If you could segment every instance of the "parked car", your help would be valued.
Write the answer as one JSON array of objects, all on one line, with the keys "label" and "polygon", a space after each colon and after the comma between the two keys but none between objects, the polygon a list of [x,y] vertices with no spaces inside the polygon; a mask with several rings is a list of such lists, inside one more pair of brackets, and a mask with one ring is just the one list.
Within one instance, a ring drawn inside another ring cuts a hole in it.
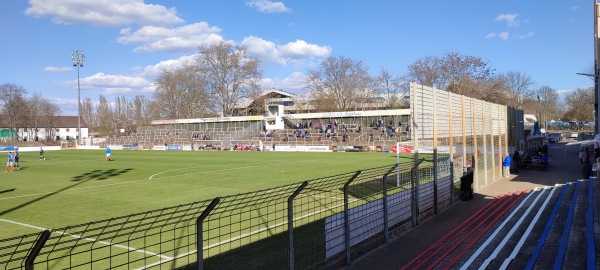
[{"label": "parked car", "polygon": [[548,134],[548,141],[551,142],[557,142],[559,141],[559,137],[557,133],[552,133]]},{"label": "parked car", "polygon": [[577,139],[579,136],[578,132],[572,132],[570,136],[571,139]]}]

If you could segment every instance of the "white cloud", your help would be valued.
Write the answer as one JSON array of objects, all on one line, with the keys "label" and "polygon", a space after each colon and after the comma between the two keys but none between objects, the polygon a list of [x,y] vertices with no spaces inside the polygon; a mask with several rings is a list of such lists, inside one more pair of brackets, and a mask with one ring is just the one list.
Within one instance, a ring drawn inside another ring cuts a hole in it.
[{"label": "white cloud", "polygon": [[498,34],[498,38],[502,39],[503,40],[507,40],[509,37],[509,33],[507,32],[502,32]]},{"label": "white cloud", "polygon": [[151,93],[155,92],[156,88],[156,86],[153,82],[150,86],[144,87],[141,89],[142,94],[143,93]]},{"label": "white cloud", "polygon": [[503,40],[514,39],[525,39],[533,37],[536,34],[533,32],[529,32],[525,34],[512,34],[512,35],[507,32],[503,32],[499,33],[490,33],[485,36],[485,38],[489,39],[494,38],[498,38]]},{"label": "white cloud", "polygon": [[534,36],[534,32],[528,32],[527,34],[517,35],[516,34],[516,38],[523,39],[529,38]]},{"label": "white cloud", "polygon": [[141,72],[140,76],[144,76],[153,77],[158,76],[162,71],[183,66],[187,62],[192,62],[197,55],[189,55],[187,56],[183,56],[177,59],[167,60],[161,61],[155,65],[151,65],[144,67],[142,72]]},{"label": "white cloud", "polygon": [[71,71],[74,69],[71,67],[57,67],[49,66],[45,68],[44,67],[44,71],[53,72],[58,72]]},{"label": "white cloud", "polygon": [[50,17],[54,23],[63,24],[70,24],[81,23],[105,26],[115,26],[130,25],[134,24],[141,25],[151,24],[156,25],[170,25],[184,22],[184,20],[177,16],[175,8],[167,8],[161,5],[149,4],[145,4],[143,0],[93,0],[89,1],[71,0],[29,0],[30,5],[25,12],[28,15],[36,17]]},{"label": "white cloud", "polygon": [[122,44],[137,43],[143,44],[133,50],[137,52],[141,51],[150,52],[162,52],[166,51],[173,52],[181,52],[197,50],[199,46],[213,43],[223,41],[223,37],[218,34],[222,29],[210,26],[205,22],[201,22],[174,28],[151,26],[144,26],[133,33],[129,27],[120,31],[121,36],[116,41]]},{"label": "white cloud", "polygon": [[270,89],[274,88],[289,92],[296,93],[296,94],[300,93],[304,90],[304,86],[307,78],[305,74],[300,72],[294,72],[288,77],[283,79],[275,78],[263,78],[260,83],[262,89]]},{"label": "white cloud", "polygon": [[278,45],[274,43],[255,36],[245,37],[241,44],[241,45],[247,48],[248,53],[260,59],[266,63],[272,63],[284,65],[286,64],[288,60],[300,61],[307,58],[315,58],[328,57],[331,53],[331,48],[328,46],[321,46],[314,44],[309,44],[303,40],[298,40],[282,45]]},{"label": "white cloud", "polygon": [[253,1],[248,1],[247,0],[246,5],[256,9],[264,13],[280,13],[289,12],[292,10],[288,8],[287,8],[284,3],[280,2],[276,2],[265,0],[251,0]]},{"label": "white cloud", "polygon": [[579,6],[573,6],[569,8],[569,11],[575,11],[579,9]]},{"label": "white cloud", "polygon": [[124,87],[118,87],[110,88],[110,87],[104,89],[103,94],[110,95],[114,95],[125,94],[130,93],[134,91],[132,88]]},{"label": "white cloud", "polygon": [[89,88],[94,87],[144,87],[150,84],[145,78],[136,76],[110,75],[102,73],[96,73],[94,75],[80,79],[81,85],[85,85]]},{"label": "white cloud", "polygon": [[516,27],[520,26],[520,22],[516,18],[520,15],[515,13],[511,13],[509,14],[502,14],[498,15],[495,19],[497,21],[502,21],[506,22],[509,27]]}]

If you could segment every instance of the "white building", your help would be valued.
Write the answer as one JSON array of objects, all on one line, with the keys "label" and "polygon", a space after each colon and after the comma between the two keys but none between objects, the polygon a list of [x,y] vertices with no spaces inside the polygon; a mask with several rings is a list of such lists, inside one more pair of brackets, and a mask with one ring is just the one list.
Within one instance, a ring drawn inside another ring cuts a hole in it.
[{"label": "white building", "polygon": [[[0,140],[5,141],[10,141],[13,139],[25,141],[55,141],[76,140],[79,134],[78,129],[78,116],[56,116],[47,121],[42,124],[40,124],[38,128],[33,127],[27,128],[19,128],[11,132],[7,124],[2,124],[0,130]],[[88,125],[82,117],[81,122],[81,137],[85,139],[89,137],[89,129]],[[5,123],[5,121],[0,121],[0,122]]]}]

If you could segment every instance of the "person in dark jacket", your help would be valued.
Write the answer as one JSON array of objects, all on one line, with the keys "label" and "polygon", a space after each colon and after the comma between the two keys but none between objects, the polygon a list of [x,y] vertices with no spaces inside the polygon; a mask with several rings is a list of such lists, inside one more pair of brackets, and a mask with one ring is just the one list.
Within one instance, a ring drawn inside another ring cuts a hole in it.
[{"label": "person in dark jacket", "polygon": [[473,182],[473,172],[474,171],[467,167],[466,171],[460,179],[460,184],[461,198],[463,201],[467,201],[471,199],[473,199],[473,190],[472,186]]},{"label": "person in dark jacket", "polygon": [[518,173],[521,163],[521,159],[520,154],[518,150],[515,150],[514,155],[513,153],[512,159],[510,171],[514,173]]}]

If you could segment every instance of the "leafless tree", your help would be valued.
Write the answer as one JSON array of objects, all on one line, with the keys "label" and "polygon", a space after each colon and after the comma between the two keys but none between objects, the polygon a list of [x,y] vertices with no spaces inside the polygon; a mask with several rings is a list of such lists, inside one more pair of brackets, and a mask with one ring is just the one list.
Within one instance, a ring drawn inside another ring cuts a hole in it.
[{"label": "leafless tree", "polygon": [[445,84],[443,79],[442,68],[442,58],[432,56],[428,56],[418,59],[407,67],[408,71],[407,70],[406,78],[410,81],[426,86],[434,87],[440,89],[444,89]]},{"label": "leafless tree", "polygon": [[81,104],[81,115],[83,119],[88,126],[90,136],[93,132],[94,134],[94,129],[97,125],[97,117],[94,105],[94,103],[91,98],[88,97],[83,100]]},{"label": "leafless tree", "polygon": [[[488,83],[488,80],[493,76],[493,69],[488,67],[488,63],[484,61],[479,57],[464,55],[454,52],[449,52],[444,55],[441,61],[442,76],[446,87],[442,88],[455,93],[467,95],[476,95],[479,90],[477,87],[472,87],[482,83]],[[469,87],[464,87],[468,85]]]},{"label": "leafless tree", "polygon": [[115,123],[112,109],[110,104],[103,95],[100,95],[98,104],[96,109],[98,121],[98,128],[97,132],[101,135],[107,136],[113,134],[114,134]]},{"label": "leafless tree", "polygon": [[58,105],[54,104],[47,100],[42,100],[39,111],[42,117],[41,126],[45,129],[46,133],[46,140],[48,141],[55,137],[57,124],[56,117],[60,115],[61,111]]},{"label": "leafless tree", "polygon": [[344,111],[353,109],[364,108],[365,104],[371,103],[373,96],[373,79],[368,73],[368,68],[364,65],[362,61],[350,59],[346,57],[341,56],[339,57],[328,57],[322,62],[319,70],[310,70],[308,78],[304,87],[310,91],[313,102],[313,106],[318,110],[329,110]]},{"label": "leafless tree", "polygon": [[507,99],[503,104],[514,107],[522,109],[524,104],[525,100],[530,99],[534,97],[534,89],[532,89],[534,82],[528,74],[522,72],[514,71],[510,71],[498,75],[497,78],[502,81],[503,85],[502,89],[506,94]]},{"label": "leafless tree", "polygon": [[[419,59],[408,66],[408,71],[406,75],[407,80],[415,82],[427,86],[429,86],[472,97],[483,96],[483,93],[496,89],[488,87],[496,85],[491,81],[494,70],[489,67],[487,62],[478,57],[465,55],[454,52],[448,52],[442,57],[429,56]],[[484,86],[488,86],[487,90]]]},{"label": "leafless tree", "polygon": [[133,101],[134,107],[134,114],[133,118],[134,126],[136,131],[141,127],[147,126],[151,123],[152,117],[151,100],[145,96],[141,95],[137,95]]},{"label": "leafless tree", "polygon": [[27,121],[24,125],[22,130],[26,133],[21,135],[22,138],[26,138],[30,140],[35,140],[36,137],[38,137],[38,132],[40,128],[44,128],[48,132],[55,127],[48,125],[50,124],[48,120],[49,118],[53,118],[59,114],[60,110],[58,106],[52,103],[46,98],[39,93],[33,93],[31,97],[26,100],[27,104],[27,110],[24,111],[27,115]]},{"label": "leafless tree", "polygon": [[579,88],[574,91],[570,93],[566,96],[565,101],[567,109],[565,115],[563,116],[563,120],[568,121],[592,121],[594,118],[594,102],[589,102],[594,100],[594,87],[588,87],[586,88]]},{"label": "leafless tree", "polygon": [[402,77],[398,76],[394,76],[386,69],[382,67],[379,74],[375,79],[376,86],[376,90],[377,94],[384,96],[386,100],[385,107],[391,109],[397,108],[401,108],[408,105],[404,103],[404,99],[408,94],[409,85]]},{"label": "leafless tree", "polygon": [[198,56],[196,60],[199,75],[202,76],[202,81],[206,83],[206,88],[212,105],[212,111],[222,114],[224,116],[231,116],[239,101],[243,98],[247,97],[249,92],[254,89],[259,89],[259,82],[262,77],[262,70],[260,70],[260,60],[250,57],[243,46],[235,46],[226,42],[222,41],[217,43],[200,47]]},{"label": "leafless tree", "polygon": [[15,138],[14,133],[20,128],[26,127],[28,114],[26,112],[27,102],[24,96],[28,93],[23,87],[10,83],[6,83],[1,85],[0,86],[0,101],[2,104],[2,113],[5,117],[4,125],[9,128],[12,142]]},{"label": "leafless tree", "polygon": [[552,118],[552,115],[557,115],[559,107],[559,97],[557,91],[549,86],[543,86],[536,90],[536,97],[539,96],[539,102],[541,107],[540,110],[540,117],[543,118],[538,120],[546,122]]}]

